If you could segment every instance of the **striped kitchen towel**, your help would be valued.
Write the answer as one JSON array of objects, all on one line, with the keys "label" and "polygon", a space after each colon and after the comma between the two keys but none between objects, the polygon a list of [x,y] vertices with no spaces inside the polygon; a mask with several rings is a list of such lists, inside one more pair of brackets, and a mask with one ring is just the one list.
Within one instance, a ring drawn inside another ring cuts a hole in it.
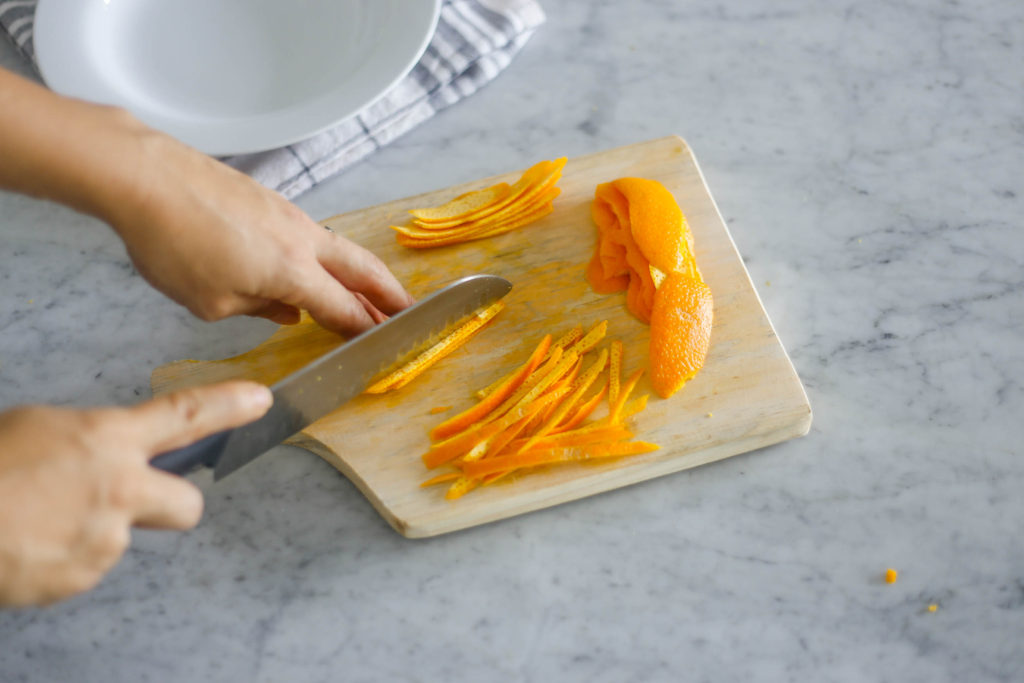
[{"label": "striped kitchen towel", "polygon": [[[449,106],[472,94],[499,74],[544,21],[545,16],[537,0],[444,0],[436,32],[419,62],[406,77],[377,102],[332,128],[307,140],[281,148],[260,153],[228,157],[224,161],[289,198],[295,197],[354,164]],[[0,0],[0,26],[26,58],[33,59],[32,25],[36,0]]]}]

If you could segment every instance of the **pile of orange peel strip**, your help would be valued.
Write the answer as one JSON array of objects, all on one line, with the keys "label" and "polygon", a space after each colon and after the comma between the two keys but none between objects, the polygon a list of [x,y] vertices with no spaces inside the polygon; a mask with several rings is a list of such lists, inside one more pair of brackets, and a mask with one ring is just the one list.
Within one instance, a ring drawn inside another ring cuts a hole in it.
[{"label": "pile of orange peel strip", "polygon": [[566,161],[565,157],[550,161],[541,161],[524,172],[515,184],[501,183],[460,195],[441,206],[409,210],[414,219],[406,226],[391,226],[397,233],[397,241],[403,246],[420,249],[440,247],[502,234],[531,223],[549,214],[553,209],[553,200],[561,193],[557,184]]},{"label": "pile of orange peel strip", "polygon": [[[429,469],[446,466],[451,470],[427,480],[422,486],[449,483],[445,498],[456,499],[481,485],[489,484],[509,474],[547,465],[614,458],[657,450],[657,444],[631,440],[634,435],[625,426],[628,419],[646,407],[648,395],[629,398],[644,371],[639,369],[622,382],[622,344],[613,341],[609,348],[596,349],[607,333],[607,321],[603,321],[584,334],[580,326],[555,341],[547,334],[520,367],[477,394],[479,402],[436,426],[429,432],[434,444],[421,458]],[[608,413],[604,418],[586,422],[607,395]]]},{"label": "pile of orange peel strip", "polygon": [[505,306],[503,302],[499,301],[474,314],[468,321],[462,324],[428,349],[379,380],[366,389],[366,393],[379,394],[398,389],[406,385],[440,360],[451,353],[465,343],[495,317]]},{"label": "pile of orange peel strip", "polygon": [[702,368],[709,347],[713,316],[713,297],[696,264],[692,236],[683,214],[670,191],[655,180],[627,177],[598,185],[592,205],[592,217],[598,228],[598,244],[586,270],[586,278],[596,292],[605,294],[626,290],[626,306],[632,314],[651,326],[650,345],[651,384],[658,395],[666,399],[676,392]]}]

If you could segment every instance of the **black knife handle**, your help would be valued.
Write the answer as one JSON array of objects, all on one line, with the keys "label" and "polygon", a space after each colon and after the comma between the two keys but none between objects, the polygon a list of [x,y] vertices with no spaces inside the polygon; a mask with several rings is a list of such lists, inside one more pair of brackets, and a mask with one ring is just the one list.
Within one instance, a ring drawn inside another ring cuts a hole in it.
[{"label": "black knife handle", "polygon": [[155,468],[178,475],[184,475],[202,466],[213,468],[219,460],[231,430],[226,430],[209,436],[184,447],[159,454],[151,459],[150,463]]}]

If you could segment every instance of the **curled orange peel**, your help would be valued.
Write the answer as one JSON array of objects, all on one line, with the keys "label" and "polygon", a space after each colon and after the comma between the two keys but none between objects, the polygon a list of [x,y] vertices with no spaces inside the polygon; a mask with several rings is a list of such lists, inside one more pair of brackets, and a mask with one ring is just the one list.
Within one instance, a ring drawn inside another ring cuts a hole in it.
[{"label": "curled orange peel", "polygon": [[[585,277],[595,291],[604,295],[625,290],[627,308],[635,317],[651,326],[649,355],[652,385],[658,395],[668,399],[703,367],[710,341],[713,300],[696,262],[692,235],[684,215],[672,194],[664,185],[652,179],[626,177],[597,185],[590,213],[598,230],[598,242],[585,270]],[[609,400],[617,400],[616,382],[613,378]]]}]

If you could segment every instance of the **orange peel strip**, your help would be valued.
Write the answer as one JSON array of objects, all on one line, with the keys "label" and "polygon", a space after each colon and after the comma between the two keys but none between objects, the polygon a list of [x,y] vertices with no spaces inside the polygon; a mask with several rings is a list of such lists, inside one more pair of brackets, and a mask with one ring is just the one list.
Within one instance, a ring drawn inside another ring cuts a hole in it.
[{"label": "orange peel strip", "polygon": [[[578,325],[571,330],[556,340],[552,342],[542,362],[546,362],[556,348],[564,349],[579,340],[583,335],[582,326]],[[492,392],[516,372],[514,371],[475,393],[478,398],[482,399]]]},{"label": "orange peel strip", "polygon": [[553,211],[553,204],[547,202],[523,214],[519,214],[493,226],[484,226],[455,234],[434,239],[424,239],[414,238],[402,233],[396,226],[390,226],[400,232],[396,240],[403,246],[420,249],[447,246],[498,235],[537,221]]},{"label": "orange peel strip", "polygon": [[500,458],[493,458],[467,464],[463,470],[467,478],[481,478],[487,475],[541,465],[589,460],[639,454],[653,451],[661,448],[656,444],[640,441],[626,441],[579,448],[561,448],[522,452],[516,455]]},{"label": "orange peel strip", "polygon": [[576,412],[563,424],[558,426],[552,433],[562,433],[575,428],[594,412],[604,397],[608,389],[608,385],[606,382],[602,387],[600,391],[580,405]]},{"label": "orange peel strip", "polygon": [[587,353],[599,344],[602,339],[606,336],[608,325],[607,319],[598,323],[581,339],[568,349],[580,355]]},{"label": "orange peel strip", "polygon": [[472,479],[461,475],[449,488],[445,494],[445,498],[449,500],[456,500],[479,486],[481,482],[479,479]]},{"label": "orange peel strip", "polygon": [[623,407],[644,372],[644,368],[640,368],[633,373],[623,385],[619,398],[610,408],[609,416],[606,418],[609,424],[620,424]]},{"label": "orange peel strip", "polygon": [[512,425],[517,421],[525,418],[530,419],[547,405],[547,401],[558,400],[561,396],[557,394],[552,394],[533,405],[518,406],[504,415],[501,419],[484,424],[478,423],[472,428],[443,441],[437,443],[422,455],[423,462],[429,468],[433,468],[439,465],[465,455],[479,445]]},{"label": "orange peel strip", "polygon": [[[570,351],[562,358],[551,372],[538,381],[538,383],[523,396],[513,409],[517,408],[521,405],[528,405],[532,402],[553,384],[553,383],[566,374],[566,371],[576,363],[578,359],[576,352]],[[563,387],[557,391],[563,390],[567,391],[569,387]]]},{"label": "orange peel strip", "polygon": [[649,394],[644,394],[629,401],[623,406],[619,415],[619,420],[620,424],[645,409],[649,398]]},{"label": "orange peel strip", "polygon": [[478,460],[484,457],[490,457],[500,452],[507,444],[521,433],[527,431],[532,421],[549,407],[558,403],[568,391],[568,389],[559,389],[559,390],[546,394],[529,406],[525,415],[502,431],[480,444],[464,456],[458,463]]},{"label": "orange peel strip", "polygon": [[445,221],[459,219],[478,211],[492,204],[502,200],[509,194],[511,187],[508,183],[503,182],[478,190],[465,193],[440,206],[410,210],[409,213],[416,218],[426,221]]},{"label": "orange peel strip", "polygon": [[514,393],[480,422],[482,424],[501,417],[505,413],[517,406],[520,402],[539,382],[556,369],[563,356],[563,349],[555,348],[548,358],[537,369],[533,371]]},{"label": "orange peel strip", "polygon": [[534,212],[553,201],[561,192],[557,186],[552,186],[527,202],[510,206],[498,213],[474,221],[462,223],[448,228],[440,228],[414,221],[411,225],[397,226],[390,226],[394,231],[414,239],[433,240],[455,236],[466,235],[489,230]]},{"label": "orange peel strip", "polygon": [[[478,444],[456,465],[460,467],[494,453],[500,452],[508,442],[515,438],[548,404],[553,404],[562,398],[567,391],[566,389],[543,396],[531,406],[527,414],[499,433]],[[457,499],[477,486],[479,482],[471,479],[462,474],[449,488],[445,497],[450,500]]]},{"label": "orange peel strip", "polygon": [[424,463],[430,469],[455,459],[473,448],[479,443],[498,433],[508,426],[502,422],[495,422],[480,426],[461,433],[444,441],[437,443],[421,456]]},{"label": "orange peel strip", "polygon": [[[544,406],[558,399],[550,399],[546,401],[534,411],[530,412],[527,416],[517,422],[491,439],[487,450],[481,457],[492,457],[499,454],[522,432],[536,416],[540,412],[544,409]],[[467,455],[464,461],[471,460]],[[480,457],[472,458],[472,460],[480,459]]]},{"label": "orange peel strip", "polygon": [[564,433],[548,435],[537,439],[531,444],[531,438],[515,439],[509,443],[505,452],[497,452],[494,457],[500,457],[528,451],[577,446],[583,446],[598,443],[619,441],[631,438],[634,434],[623,426],[602,426],[597,429],[572,430]]},{"label": "orange peel strip", "polygon": [[474,406],[452,417],[438,425],[430,432],[431,439],[436,440],[443,439],[462,431],[485,416],[497,407],[516,390],[539,365],[551,346],[551,334],[544,337],[523,366],[505,380],[492,392]]},{"label": "orange peel strip", "polygon": [[443,473],[426,480],[420,484],[420,488],[424,488],[458,479],[463,476],[461,472],[446,472],[448,473]]},{"label": "orange peel strip", "polygon": [[546,417],[544,422],[522,448],[522,450],[528,450],[537,441],[549,433],[559,424],[582,397],[603,370],[608,360],[608,350],[602,350],[598,357],[594,362],[572,387],[573,392],[568,399],[558,406],[551,415]]},{"label": "orange peel strip", "polygon": [[609,379],[609,403],[613,404],[617,401],[620,389],[623,352],[623,345],[621,341],[617,340],[613,340],[611,344],[610,372]]},{"label": "orange peel strip", "polygon": [[511,206],[522,205],[527,203],[538,194],[556,184],[567,159],[563,157],[552,161],[543,161],[539,162],[525,171],[517,182],[511,186],[509,194],[500,201],[492,204],[465,216],[461,220],[431,221],[435,227],[440,228],[452,227],[471,221],[478,221],[500,212]]},{"label": "orange peel strip", "polygon": [[415,218],[423,223],[429,223],[439,228],[450,227],[481,218],[518,201],[525,191],[534,186],[549,174],[551,169],[551,161],[544,160],[537,163],[525,170],[517,181],[510,186],[508,191],[501,200],[464,214],[445,218],[430,218],[427,213],[428,209],[421,209],[416,212],[420,215],[413,214]]},{"label": "orange peel strip", "polygon": [[438,361],[448,355],[463,344],[499,313],[506,305],[499,301],[476,313],[468,322],[460,326],[440,341],[419,355],[414,359],[383,378],[366,389],[366,393],[376,394],[397,389],[406,385]]}]

